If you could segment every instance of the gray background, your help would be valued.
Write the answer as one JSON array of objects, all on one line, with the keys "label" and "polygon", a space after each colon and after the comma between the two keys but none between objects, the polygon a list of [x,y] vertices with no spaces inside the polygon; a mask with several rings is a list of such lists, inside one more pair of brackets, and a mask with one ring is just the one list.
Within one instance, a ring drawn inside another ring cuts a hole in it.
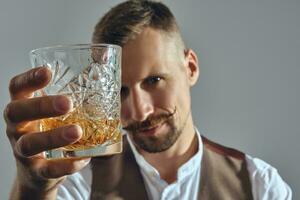
[{"label": "gray background", "polygon": [[[200,58],[201,74],[199,82],[193,89],[193,111],[194,119],[201,133],[216,141],[239,149],[251,155],[261,158],[277,168],[282,176],[292,187],[295,199],[300,198],[300,193],[296,190],[300,187],[298,166],[300,162],[299,154],[300,150],[299,139],[300,110],[299,105],[300,68],[299,64],[300,52],[300,0],[270,0],[236,1],[232,0],[172,1],[164,1],[172,9],[180,24],[184,38],[188,46],[194,49]],[[28,56],[28,51],[34,48],[56,44],[85,43],[89,42],[94,25],[102,14],[119,1],[105,0],[91,0],[87,1],[75,0],[53,0],[49,1],[33,0],[1,0],[0,15],[0,40],[1,94],[0,103],[2,111],[9,100],[7,91],[9,79],[14,75],[22,72],[30,67]],[[5,135],[5,124],[1,117],[0,152],[1,165],[0,188],[1,199],[6,199],[15,174],[15,166],[14,161],[8,140]]]}]

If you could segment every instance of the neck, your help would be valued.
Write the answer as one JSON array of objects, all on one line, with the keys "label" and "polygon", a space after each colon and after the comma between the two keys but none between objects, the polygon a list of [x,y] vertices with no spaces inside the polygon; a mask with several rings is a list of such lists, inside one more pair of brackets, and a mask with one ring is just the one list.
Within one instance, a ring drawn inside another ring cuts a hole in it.
[{"label": "neck", "polygon": [[198,141],[197,136],[194,129],[192,121],[191,116],[190,116],[185,127],[184,128],[181,134],[175,143],[168,150],[158,153],[149,153],[140,149],[138,149],[145,159],[150,164],[159,171],[161,178],[165,180],[169,184],[177,180],[177,172],[180,167],[185,163],[194,155],[195,155],[198,150]]}]

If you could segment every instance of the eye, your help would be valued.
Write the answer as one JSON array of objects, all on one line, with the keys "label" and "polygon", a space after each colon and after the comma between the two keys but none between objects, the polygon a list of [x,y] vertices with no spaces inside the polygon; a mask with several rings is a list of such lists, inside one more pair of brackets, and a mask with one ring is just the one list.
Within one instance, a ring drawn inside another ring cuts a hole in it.
[{"label": "eye", "polygon": [[145,81],[146,83],[151,85],[154,84],[158,83],[162,78],[158,76],[150,76],[152,77],[148,77]]}]

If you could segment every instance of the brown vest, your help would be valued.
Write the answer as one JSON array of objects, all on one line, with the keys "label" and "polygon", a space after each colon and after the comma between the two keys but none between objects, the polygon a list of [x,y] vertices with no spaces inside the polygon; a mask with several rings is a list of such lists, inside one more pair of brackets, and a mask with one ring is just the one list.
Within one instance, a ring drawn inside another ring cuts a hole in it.
[{"label": "brown vest", "polygon": [[[202,137],[204,146],[203,157],[201,163],[201,169],[200,186],[198,194],[198,199],[205,200],[232,200],[230,199],[244,200],[253,199],[251,189],[251,185],[244,154],[236,150],[225,147],[210,141],[204,137]],[[92,159],[91,165],[92,173],[91,199],[96,200],[144,200],[148,199],[143,178],[130,147],[126,137],[123,137],[123,153],[117,155]]]}]

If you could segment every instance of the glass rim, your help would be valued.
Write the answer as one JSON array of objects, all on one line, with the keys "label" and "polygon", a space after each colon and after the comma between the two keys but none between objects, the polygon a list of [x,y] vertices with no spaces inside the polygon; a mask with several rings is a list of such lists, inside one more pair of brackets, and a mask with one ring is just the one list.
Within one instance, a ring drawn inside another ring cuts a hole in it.
[{"label": "glass rim", "polygon": [[55,50],[72,49],[88,49],[97,47],[114,48],[120,50],[122,49],[122,47],[118,45],[114,44],[102,43],[84,43],[80,44],[64,44],[49,46],[37,48],[30,51],[29,54],[33,54],[41,51],[50,50]]}]

